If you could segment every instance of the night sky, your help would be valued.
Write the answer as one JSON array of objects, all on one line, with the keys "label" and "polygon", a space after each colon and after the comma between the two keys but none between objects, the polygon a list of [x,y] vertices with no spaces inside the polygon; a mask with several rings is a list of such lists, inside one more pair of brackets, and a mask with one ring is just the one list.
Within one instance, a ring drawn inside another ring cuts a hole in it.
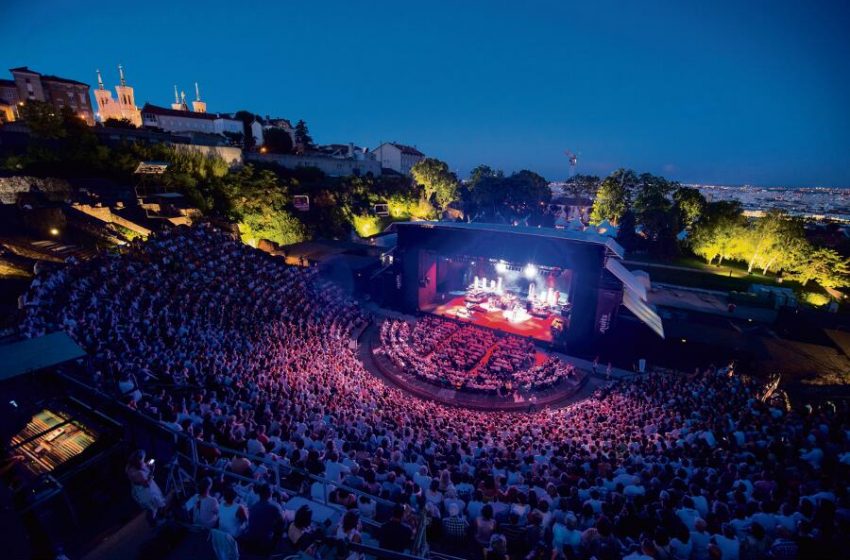
[{"label": "night sky", "polygon": [[565,178],[568,167],[564,149],[580,153],[578,172],[603,175],[621,166],[657,173],[685,182],[773,185],[850,186],[850,2],[725,1],[695,2],[469,2],[277,2],[227,1],[65,2],[54,0],[6,0],[0,24],[0,64],[3,69],[26,65],[38,71],[96,84],[95,69],[102,69],[108,88],[117,84],[117,64],[123,64],[138,103],[170,104],[174,84],[193,96],[193,82],[198,81],[210,112],[245,110],[307,121],[316,142],[376,146],[383,139],[409,143],[446,162],[463,176],[479,162],[509,171],[528,167],[555,181]]}]

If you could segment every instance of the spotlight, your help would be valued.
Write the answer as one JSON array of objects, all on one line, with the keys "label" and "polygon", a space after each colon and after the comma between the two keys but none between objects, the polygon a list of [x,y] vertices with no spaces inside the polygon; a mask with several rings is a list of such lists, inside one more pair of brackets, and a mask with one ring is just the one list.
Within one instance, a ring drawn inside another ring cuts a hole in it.
[{"label": "spotlight", "polygon": [[50,230],[50,234],[54,236],[55,236],[59,235],[60,231],[56,228],[51,228]]},{"label": "spotlight", "polygon": [[502,259],[495,264],[495,268],[496,272],[500,274],[504,274],[507,270],[507,264]]},{"label": "spotlight", "polygon": [[530,279],[534,278],[537,274],[538,270],[537,269],[534,265],[529,263],[524,269],[524,274],[526,278]]}]

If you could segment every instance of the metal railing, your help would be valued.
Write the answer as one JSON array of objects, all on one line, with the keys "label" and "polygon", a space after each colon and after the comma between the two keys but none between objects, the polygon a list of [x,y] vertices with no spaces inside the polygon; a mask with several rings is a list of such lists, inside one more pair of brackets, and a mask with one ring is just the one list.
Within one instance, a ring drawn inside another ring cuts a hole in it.
[{"label": "metal railing", "polygon": [[[184,470],[193,481],[197,480],[200,471],[207,471],[243,483],[257,483],[256,479],[241,475],[218,465],[208,463],[200,457],[199,448],[204,447],[217,450],[223,456],[242,457],[257,465],[264,465],[272,477],[273,483],[276,487],[343,513],[342,506],[331,501],[329,487],[342,489],[357,497],[365,496],[377,504],[392,507],[397,503],[315,474],[286,462],[273,460],[212,443],[200,441],[185,433],[179,432],[140,412],[122,403],[109,394],[78,379],[73,374],[57,372],[60,377],[118,408],[127,415],[165,436],[177,448],[172,459],[177,459]],[[426,517],[423,510],[411,548],[413,555],[399,554],[396,558],[422,558],[428,548],[426,536]],[[314,496],[311,490],[312,484],[308,485],[306,496],[302,494],[302,488],[286,488],[284,481],[295,475],[306,481],[322,484],[322,497]],[[361,518],[361,523],[370,530],[380,527],[380,523],[370,519]],[[181,442],[186,446],[181,450]]]}]

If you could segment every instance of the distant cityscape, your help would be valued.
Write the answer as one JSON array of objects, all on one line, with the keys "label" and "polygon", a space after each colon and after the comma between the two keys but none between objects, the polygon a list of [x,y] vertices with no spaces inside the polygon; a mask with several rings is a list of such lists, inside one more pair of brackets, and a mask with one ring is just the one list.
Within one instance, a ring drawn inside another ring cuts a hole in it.
[{"label": "distant cityscape", "polygon": [[746,185],[736,186],[690,184],[686,186],[699,189],[708,201],[739,200],[743,205],[745,212],[754,215],[770,209],[783,210],[792,215],[801,216],[817,220],[850,221],[850,189],[837,187],[759,187]]},{"label": "distant cityscape", "polygon": [[[745,214],[751,216],[760,216],[767,210],[773,209],[782,210],[791,215],[803,217],[817,221],[831,221],[850,222],[850,188],[836,187],[785,187],[779,186],[763,187],[748,185],[709,185],[694,183],[685,183],[684,186],[698,189],[708,201],[737,200],[742,203]],[[551,182],[550,187],[555,197],[570,195],[565,182]]]}]

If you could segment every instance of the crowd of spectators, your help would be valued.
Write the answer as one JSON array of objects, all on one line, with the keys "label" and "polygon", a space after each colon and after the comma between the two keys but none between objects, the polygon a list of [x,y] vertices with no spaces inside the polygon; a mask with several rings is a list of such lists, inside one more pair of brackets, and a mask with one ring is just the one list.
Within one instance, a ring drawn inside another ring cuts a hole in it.
[{"label": "crowd of spectators", "polygon": [[382,323],[380,331],[381,346],[377,352],[386,356],[400,371],[439,386],[474,392],[509,394],[515,390],[534,391],[554,386],[566,379],[576,379],[576,367],[553,356],[547,356],[539,364],[537,358],[539,352],[529,340],[511,335],[501,335],[489,329],[432,316],[424,316],[413,322],[397,319],[387,319]]},{"label": "crowd of spectators", "polygon": [[[254,480],[244,498],[248,515],[222,512],[238,500],[228,491],[214,507],[205,481],[191,509],[201,524],[242,527],[259,542],[283,531],[291,545],[310,549],[316,530],[308,509],[298,508],[290,520],[279,510],[289,497],[273,486],[270,465],[293,466],[338,482],[333,499],[346,512],[338,521],[335,534],[353,541],[359,538],[358,519],[379,522],[378,543],[395,551],[409,548],[420,518],[433,546],[474,558],[578,558],[731,559],[845,557],[850,533],[848,478],[850,419],[846,402],[786,410],[759,400],[760,385],[734,371],[709,367],[690,374],[654,373],[604,385],[585,400],[565,407],[529,413],[472,411],[426,402],[388,385],[367,371],[350,345],[351,332],[370,320],[355,305],[308,270],[291,268],[210,227],[178,228],[133,245],[124,255],[99,257],[37,278],[25,301],[29,310],[22,329],[32,336],[64,328],[96,358],[89,382],[112,391],[128,405],[197,440],[251,453],[252,458],[234,457],[210,446],[203,459]],[[382,499],[350,496],[348,487]],[[149,479],[138,461],[136,476]]]}]

